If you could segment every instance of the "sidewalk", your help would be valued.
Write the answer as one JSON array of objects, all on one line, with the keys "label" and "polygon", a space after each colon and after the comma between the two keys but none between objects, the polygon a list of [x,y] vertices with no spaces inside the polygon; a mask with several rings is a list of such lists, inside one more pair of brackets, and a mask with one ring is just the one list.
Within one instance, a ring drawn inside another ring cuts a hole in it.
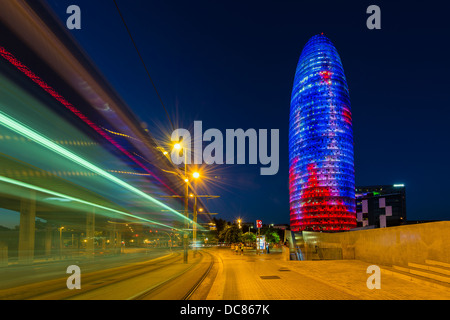
[{"label": "sidewalk", "polygon": [[280,251],[272,250],[270,254],[256,255],[255,250],[247,251],[242,255],[235,255],[230,249],[218,249],[212,252],[217,258],[219,265],[219,270],[214,283],[208,295],[207,300],[343,300],[405,300],[450,299],[450,290],[443,288],[436,288],[402,279],[382,272],[381,277],[381,289],[368,289],[366,283],[370,274],[366,273],[367,267],[372,264],[356,260],[291,261],[286,261]]}]

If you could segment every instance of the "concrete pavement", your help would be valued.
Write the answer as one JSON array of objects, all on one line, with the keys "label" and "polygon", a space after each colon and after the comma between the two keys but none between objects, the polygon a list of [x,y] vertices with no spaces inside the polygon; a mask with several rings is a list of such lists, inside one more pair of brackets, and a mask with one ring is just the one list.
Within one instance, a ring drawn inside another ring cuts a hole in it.
[{"label": "concrete pavement", "polygon": [[[248,250],[242,255],[237,255],[229,249],[223,248],[212,252],[216,257],[219,264],[216,278],[206,298],[208,300],[362,300],[431,300],[450,299],[450,288],[434,287],[400,278],[383,271],[380,279],[381,289],[369,289],[366,283],[371,274],[367,274],[367,267],[373,264],[357,260],[290,261],[288,261],[280,250],[272,250],[270,254],[256,255],[255,250]],[[378,266],[383,270],[384,266]]]}]

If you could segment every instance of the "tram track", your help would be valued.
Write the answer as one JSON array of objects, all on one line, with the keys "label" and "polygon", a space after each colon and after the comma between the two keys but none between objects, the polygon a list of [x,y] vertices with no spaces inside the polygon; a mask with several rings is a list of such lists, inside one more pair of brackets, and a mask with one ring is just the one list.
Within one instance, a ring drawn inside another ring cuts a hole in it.
[{"label": "tram track", "polygon": [[[197,253],[203,256],[202,258],[191,265],[186,269],[161,282],[154,286],[136,295],[129,298],[128,300],[145,300],[152,299],[157,292],[172,284],[182,276],[188,276],[188,273],[193,273],[199,269],[202,271],[195,278],[194,283],[189,285],[189,290],[184,290],[180,289],[180,291],[184,293],[179,299],[182,300],[189,300],[197,290],[206,278],[210,273],[215,262],[214,257],[211,253],[202,250]],[[199,268],[200,265],[207,256],[210,260],[205,269]]]},{"label": "tram track", "polygon": [[211,272],[215,261],[214,255],[204,250],[199,250],[195,257],[190,258],[190,264],[183,264],[183,252],[178,252],[151,260],[130,265],[94,272],[81,276],[81,289],[69,290],[66,285],[66,278],[61,278],[13,289],[11,292],[0,292],[0,298],[19,300],[139,300],[190,300]]},{"label": "tram track", "polygon": [[116,283],[153,271],[164,268],[166,266],[172,264],[178,260],[181,260],[181,253],[171,253],[171,254],[147,261],[135,263],[131,265],[118,267],[99,271],[95,271],[82,276],[82,290],[68,290],[66,283],[67,277],[50,280],[38,283],[24,285],[19,287],[0,290],[0,299],[29,300],[60,300],[69,299],[85,293],[90,290],[106,285]]},{"label": "tram track", "polygon": [[214,258],[212,254],[208,253],[211,257],[211,261],[207,269],[196,283],[186,294],[183,298],[182,300],[189,300],[197,290],[206,278],[210,273],[215,263]]}]

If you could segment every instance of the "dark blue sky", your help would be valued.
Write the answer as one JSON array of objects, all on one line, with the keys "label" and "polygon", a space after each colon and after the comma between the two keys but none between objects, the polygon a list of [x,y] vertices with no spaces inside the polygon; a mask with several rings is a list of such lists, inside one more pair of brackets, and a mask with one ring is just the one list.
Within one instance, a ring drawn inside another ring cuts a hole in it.
[{"label": "dark blue sky", "polygon": [[[407,219],[450,219],[447,198],[450,188],[450,171],[446,168],[450,157],[448,123],[450,115],[449,41],[448,6],[445,2],[377,1],[177,1],[117,0],[119,5],[165,104],[180,127],[191,128],[194,120],[202,120],[204,129],[280,129],[280,170],[276,176],[259,176],[259,165],[219,168],[225,187],[215,186],[211,192],[222,196],[209,204],[210,210],[229,220],[242,216],[247,221],[262,219],[264,223],[289,223],[288,168],[288,131],[290,98],[295,70],[302,49],[310,37],[322,32],[331,39],[340,54],[349,86],[352,105],[355,147],[356,185],[367,185],[403,183],[407,186]],[[65,25],[67,6],[75,4],[81,7],[83,29],[71,31],[112,85],[141,119],[149,124],[150,130],[158,137],[160,128],[154,123],[163,123],[169,129],[164,112],[151,86],[112,0],[48,0]],[[381,7],[381,30],[367,30],[366,25],[366,9],[372,3]]]}]

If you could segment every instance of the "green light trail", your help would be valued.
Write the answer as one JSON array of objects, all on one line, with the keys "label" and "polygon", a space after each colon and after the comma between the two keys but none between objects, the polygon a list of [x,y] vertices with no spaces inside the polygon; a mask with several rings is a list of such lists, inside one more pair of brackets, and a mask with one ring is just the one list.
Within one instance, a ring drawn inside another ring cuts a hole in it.
[{"label": "green light trail", "polygon": [[97,204],[80,199],[50,190],[33,185],[12,179],[0,175],[0,181],[11,184],[21,187],[40,192],[48,194],[59,198],[63,198],[69,200],[84,204],[97,208],[115,213],[116,213],[144,221],[153,224],[159,225],[170,229],[174,229],[179,230],[179,229],[169,226],[152,220],[147,219],[137,216],[121,211],[110,208]]},{"label": "green light trail", "polygon": [[0,112],[0,123],[7,128],[29,139],[75,163],[79,164],[89,170],[98,174],[120,186],[150,201],[168,210],[172,213],[189,221],[190,223],[194,221],[163,203],[157,200],[145,193],[112,175],[68,150],[56,144],[47,138],[1,111]]}]

